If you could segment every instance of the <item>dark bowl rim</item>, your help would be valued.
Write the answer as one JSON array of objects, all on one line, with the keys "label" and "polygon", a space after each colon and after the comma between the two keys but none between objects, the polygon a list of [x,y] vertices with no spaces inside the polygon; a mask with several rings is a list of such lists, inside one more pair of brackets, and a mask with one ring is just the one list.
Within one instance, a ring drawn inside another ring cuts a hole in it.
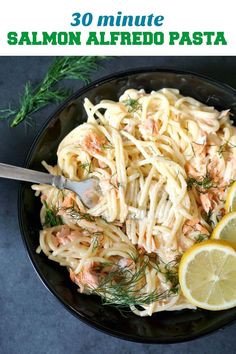
[{"label": "dark bowl rim", "polygon": [[[123,340],[134,342],[150,344],[166,344],[186,342],[212,334],[219,330],[221,330],[235,322],[236,319],[232,319],[221,327],[215,329],[211,329],[203,333],[188,336],[186,339],[180,338],[176,338],[164,340],[148,338],[146,339],[138,337],[134,335],[124,335],[124,334],[106,327],[97,322],[87,318],[78,312],[53,289],[44,275],[43,275],[34,259],[34,255],[27,243],[22,218],[22,213],[23,209],[22,204],[23,183],[20,183],[18,191],[18,199],[17,203],[18,215],[18,222],[23,243],[30,261],[34,270],[41,281],[48,291],[72,314],[83,322],[91,327],[104,333]],[[36,135],[24,161],[24,167],[28,167],[34,151],[41,136],[53,118],[57,115],[71,102],[94,87],[95,87],[113,80],[125,77],[129,75],[142,74],[150,72],[163,72],[181,75],[196,77],[212,84],[218,87],[224,88],[234,94],[236,99],[236,89],[225,83],[201,74],[185,70],[179,70],[174,68],[149,66],[133,69],[120,71],[116,73],[104,76],[84,86],[76,91],[67,99],[56,108],[49,116],[40,128]]]}]

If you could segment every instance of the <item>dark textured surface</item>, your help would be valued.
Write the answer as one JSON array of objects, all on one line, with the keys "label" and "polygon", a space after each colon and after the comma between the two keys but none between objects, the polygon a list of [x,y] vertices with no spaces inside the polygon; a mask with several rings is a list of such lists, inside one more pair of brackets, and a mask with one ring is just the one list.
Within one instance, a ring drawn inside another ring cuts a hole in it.
[{"label": "dark textured surface", "polygon": [[[0,212],[0,286],[0,352],[5,354],[16,353],[79,353],[161,353],[165,354],[170,353],[235,353],[234,334],[236,327],[236,323],[225,329],[206,337],[191,342],[173,345],[145,345],[126,342],[98,332],[82,323],[65,310],[47,290],[39,280],[30,263],[20,237],[17,218],[17,196],[18,182],[0,180],[1,191],[0,196],[1,207]],[[172,58],[144,57],[124,57],[106,63],[105,69],[93,75],[93,79],[129,68],[148,66],[159,66],[193,71],[213,77],[231,85],[236,89],[236,57],[221,58],[213,57],[209,58],[199,57]],[[45,73],[52,58],[42,57],[33,58],[15,57],[0,57],[0,108],[7,106],[10,100],[16,101],[26,81],[30,80],[34,83],[39,81]],[[39,128],[55,107],[51,108],[36,114],[37,125],[35,129],[30,129],[26,132],[23,125],[13,129],[9,129],[7,122],[1,122],[0,137],[0,161],[15,164],[22,165],[28,150]],[[80,88],[80,83],[73,83],[73,88]]]}]

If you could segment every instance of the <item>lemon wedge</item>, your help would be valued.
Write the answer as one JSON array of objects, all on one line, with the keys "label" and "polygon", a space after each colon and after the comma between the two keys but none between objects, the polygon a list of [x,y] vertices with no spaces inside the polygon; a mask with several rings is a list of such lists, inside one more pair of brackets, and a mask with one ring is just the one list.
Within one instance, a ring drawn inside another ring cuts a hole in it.
[{"label": "lemon wedge", "polygon": [[236,251],[226,242],[213,240],[209,240],[198,244],[196,244],[187,250],[182,257],[179,268],[179,278],[181,289],[185,297],[194,305],[200,308],[214,311],[227,309],[236,306]]},{"label": "lemon wedge", "polygon": [[213,231],[211,237],[211,239],[218,239],[227,241],[235,245],[236,247],[236,212],[232,212],[225,215],[216,226]]},{"label": "lemon wedge", "polygon": [[227,193],[225,205],[226,212],[231,212],[236,211],[236,182],[234,182],[229,189]]}]

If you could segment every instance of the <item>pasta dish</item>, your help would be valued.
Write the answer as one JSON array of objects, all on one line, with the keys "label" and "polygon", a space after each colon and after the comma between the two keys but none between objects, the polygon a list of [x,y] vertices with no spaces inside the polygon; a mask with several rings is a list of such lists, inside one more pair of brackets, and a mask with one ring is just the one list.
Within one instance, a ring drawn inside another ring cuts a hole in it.
[{"label": "pasta dish", "polygon": [[178,265],[183,253],[195,243],[208,239],[215,225],[225,214],[224,203],[227,190],[236,177],[236,131],[231,122],[229,109],[221,112],[190,97],[182,96],[177,89],[163,89],[147,93],[143,90],[127,89],[116,103],[107,99],[94,106],[86,97],[84,104],[87,116],[87,122],[78,126],[61,141],[57,153],[58,162],[55,167],[43,162],[44,167],[54,175],[63,175],[73,180],[79,180],[91,177],[98,178],[101,194],[93,207],[87,209],[75,194],[67,190],[60,191],[54,187],[46,185],[33,185],[32,187],[41,198],[42,206],[40,218],[43,228],[40,232],[38,252],[42,252],[51,260],[57,262],[68,269],[71,280],[78,286],[81,293],[100,295],[104,303],[129,308],[138,316],[147,316],[163,310],[178,310],[195,307],[185,298],[180,289],[178,275]]}]

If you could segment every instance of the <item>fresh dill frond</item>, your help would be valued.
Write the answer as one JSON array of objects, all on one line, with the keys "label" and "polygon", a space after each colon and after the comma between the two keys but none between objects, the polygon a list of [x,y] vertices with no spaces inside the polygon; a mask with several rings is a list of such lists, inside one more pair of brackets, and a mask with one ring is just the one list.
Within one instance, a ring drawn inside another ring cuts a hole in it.
[{"label": "fresh dill frond", "polygon": [[165,270],[164,274],[166,278],[166,280],[172,284],[172,286],[171,288],[173,293],[177,293],[179,289],[179,280],[178,273],[177,260],[173,260],[165,265]]},{"label": "fresh dill frond", "polygon": [[87,163],[82,163],[77,167],[79,167],[85,170],[87,173],[88,174],[92,172],[91,167],[91,162],[85,162]]},{"label": "fresh dill frond", "polygon": [[51,227],[64,224],[63,223],[61,218],[58,214],[57,216],[57,211],[55,208],[51,207],[50,209],[46,201],[43,202],[45,209],[45,219],[44,224],[43,226],[47,227]]},{"label": "fresh dill frond", "polygon": [[132,252],[127,254],[129,255],[129,256],[131,260],[135,263],[137,262],[139,257],[139,253],[137,252]]},{"label": "fresh dill frond", "polygon": [[209,235],[207,234],[200,234],[202,233],[198,234],[196,238],[195,239],[195,243],[200,243],[201,242],[209,239]]},{"label": "fresh dill frond", "polygon": [[16,114],[16,111],[11,109],[10,107],[6,109],[1,109],[0,112],[0,119],[3,120],[3,119],[7,119]]},{"label": "fresh dill frond", "polygon": [[179,290],[179,285],[178,268],[181,257],[181,254],[174,259],[167,263],[165,263],[159,256],[157,261],[153,263],[152,264],[156,270],[162,274],[165,277],[166,281],[171,283],[171,288],[172,293],[177,293]]},{"label": "fresh dill frond", "polygon": [[78,211],[73,208],[69,208],[67,209],[66,210],[67,215],[68,215],[73,219],[76,221],[78,221],[84,219],[90,222],[94,222],[96,218],[91,215],[87,213],[83,213]]},{"label": "fresh dill frond", "polygon": [[221,159],[223,157],[223,153],[228,152],[228,149],[235,148],[236,146],[236,145],[231,143],[232,142],[227,141],[221,145],[220,146],[217,152],[218,152],[218,153]]},{"label": "fresh dill frond", "polygon": [[220,145],[218,151],[217,151],[221,159],[223,157],[223,153],[226,152],[227,143],[223,143],[225,144]]},{"label": "fresh dill frond", "polygon": [[103,278],[102,276],[98,287],[92,289],[88,289],[90,293],[98,295],[102,298],[103,304],[107,304],[122,308],[124,307],[146,305],[150,304],[156,301],[165,300],[176,295],[179,289],[178,276],[178,272],[171,272],[171,269],[167,265],[166,269],[167,279],[172,285],[169,289],[162,291],[155,290],[149,293],[144,292],[143,288],[146,284],[145,277],[146,268],[151,264],[148,256],[144,256],[141,260],[135,257],[136,262],[134,261],[129,266],[123,267],[115,264],[108,273]]},{"label": "fresh dill frond", "polygon": [[86,84],[90,81],[91,73],[101,67],[100,62],[109,59],[109,57],[99,56],[82,56],[80,57],[73,56],[69,57],[57,57],[50,67],[45,77],[38,86],[34,87],[28,81],[25,85],[24,91],[19,103],[19,109],[17,110],[6,109],[0,111],[0,119],[5,119],[10,118],[14,115],[15,117],[11,120],[10,124],[11,128],[16,126],[39,110],[51,103],[58,103],[63,101],[71,95],[72,91],[64,88],[58,88],[58,83],[64,80],[79,80]]},{"label": "fresh dill frond", "polygon": [[[198,180],[196,178],[190,177],[186,180],[187,185],[187,189],[190,190],[194,187],[200,187],[200,188],[206,190],[204,189],[209,189],[214,187],[213,181],[210,175],[207,172],[206,176],[205,176]],[[198,189],[197,189],[200,191],[202,191]]]},{"label": "fresh dill frond", "polygon": [[94,252],[99,246],[99,240],[102,235],[102,233],[100,232],[95,232],[92,237],[93,237],[92,242],[93,246],[92,248],[92,252]]},{"label": "fresh dill frond", "polygon": [[137,112],[138,111],[142,109],[142,105],[139,103],[137,99],[128,98],[128,99],[121,102],[128,108],[128,112],[131,113]]}]

